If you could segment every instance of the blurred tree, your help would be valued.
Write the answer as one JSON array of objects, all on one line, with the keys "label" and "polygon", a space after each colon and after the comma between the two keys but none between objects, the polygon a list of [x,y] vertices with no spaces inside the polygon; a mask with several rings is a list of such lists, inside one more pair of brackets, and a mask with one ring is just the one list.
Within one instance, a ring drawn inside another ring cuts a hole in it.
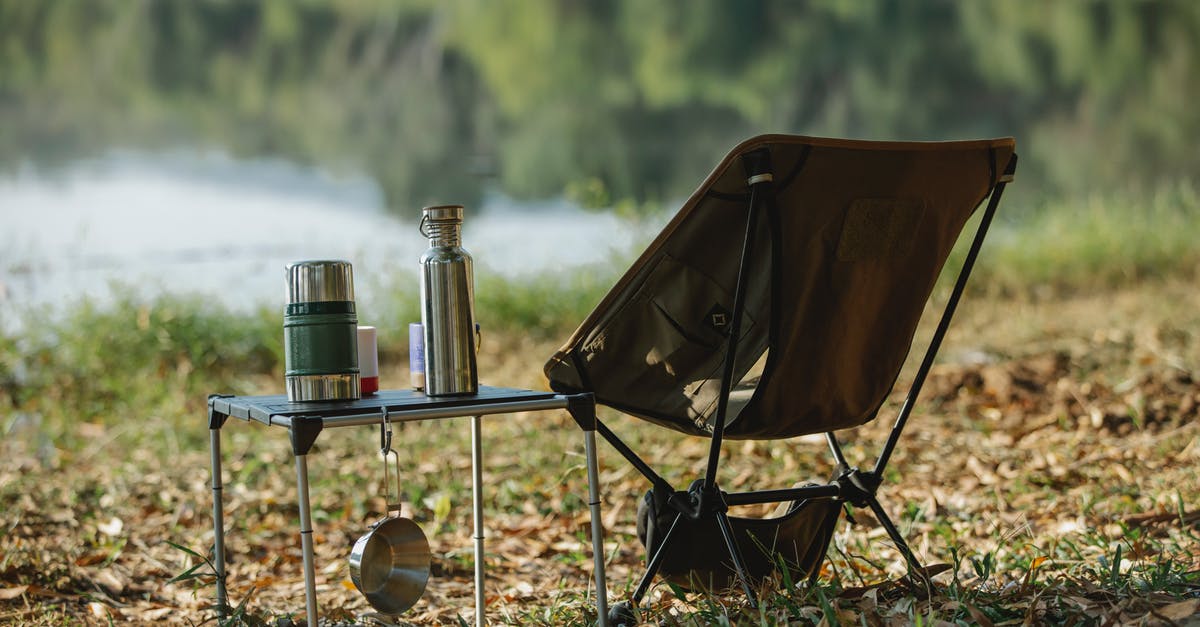
[{"label": "blurred tree", "polygon": [[450,198],[469,203],[477,202],[482,188],[468,170],[476,109],[481,101],[469,65],[442,45],[440,13],[429,3],[219,2],[80,3],[68,1],[27,2],[0,2],[0,111],[7,131],[0,138],[0,161],[10,166],[27,160],[45,166],[118,147],[157,148],[184,145],[220,148],[242,157],[283,157],[297,162],[368,173],[380,182],[391,206],[415,213],[422,202]]},{"label": "blurred tree", "polygon": [[963,3],[949,0],[883,0],[867,3],[814,0],[702,1],[467,0],[183,1],[101,2],[0,0],[0,169],[29,163],[48,168],[121,146],[153,150],[181,146],[216,148],[243,157],[279,157],[332,170],[367,173],[379,182],[391,207],[409,215],[430,200],[475,203],[489,186],[518,197],[548,197],[579,189],[595,202],[634,199],[637,206],[684,196],[733,142],[757,132],[780,132],[885,139],[939,139],[1016,134],[1026,161],[1019,193],[1044,195],[1195,179],[1200,171],[1200,110],[1192,103],[1200,93],[1200,3],[1185,0]]},{"label": "blurred tree", "polygon": [[1196,65],[1200,58],[1200,3],[1179,0],[1158,2],[980,3],[964,5],[964,29],[977,44],[974,64],[989,67],[988,81],[1008,94],[1017,120],[1030,140],[1036,161],[1049,189],[1068,191],[1132,184],[1151,184],[1178,178],[1195,179],[1200,170],[1200,152],[1193,138],[1200,136],[1200,109],[1192,104],[1200,95],[1200,79]]}]

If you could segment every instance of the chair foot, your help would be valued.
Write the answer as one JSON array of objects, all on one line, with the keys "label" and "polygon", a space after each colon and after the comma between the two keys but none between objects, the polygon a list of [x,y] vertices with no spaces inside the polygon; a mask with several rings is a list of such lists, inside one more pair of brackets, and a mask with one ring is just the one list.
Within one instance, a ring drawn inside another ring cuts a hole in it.
[{"label": "chair foot", "polygon": [[612,627],[635,627],[638,623],[637,612],[635,607],[629,601],[623,601],[613,605],[609,609],[608,616],[609,622]]}]

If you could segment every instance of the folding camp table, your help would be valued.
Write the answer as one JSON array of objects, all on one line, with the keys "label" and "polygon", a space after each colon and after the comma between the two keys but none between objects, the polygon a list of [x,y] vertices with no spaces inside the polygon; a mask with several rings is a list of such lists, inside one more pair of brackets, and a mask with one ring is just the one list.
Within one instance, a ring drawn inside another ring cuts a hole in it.
[{"label": "folding camp table", "polygon": [[212,473],[215,566],[217,581],[217,602],[222,618],[228,605],[225,568],[220,435],[226,418],[233,417],[288,429],[293,449],[297,480],[300,533],[306,596],[307,625],[316,626],[318,617],[307,455],[323,428],[361,426],[471,416],[473,519],[475,570],[476,625],[484,625],[484,536],[483,532],[481,416],[516,412],[566,409],[584,431],[594,558],[597,612],[602,625],[606,623],[607,608],[598,489],[598,476],[595,446],[595,419],[594,402],[591,394],[564,394],[482,386],[476,395],[432,398],[410,390],[383,391],[361,400],[329,402],[289,402],[284,395],[239,397],[218,395],[209,396],[208,404]]}]

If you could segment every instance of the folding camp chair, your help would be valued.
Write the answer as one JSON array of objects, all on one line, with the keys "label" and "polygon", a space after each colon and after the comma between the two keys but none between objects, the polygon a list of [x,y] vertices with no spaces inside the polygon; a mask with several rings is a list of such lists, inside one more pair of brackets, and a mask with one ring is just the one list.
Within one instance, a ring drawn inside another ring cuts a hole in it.
[{"label": "folding camp chair", "polygon": [[[580,426],[598,432],[652,484],[639,506],[638,529],[650,559],[629,604],[615,605],[610,617],[626,621],[657,574],[677,583],[713,588],[740,583],[751,604],[757,604],[754,584],[782,567],[794,580],[816,577],[844,503],[871,509],[915,574],[922,567],[876,496],[883,474],[946,332],[1003,191],[1016,169],[1013,139],[950,142],[873,142],[765,134],[745,141],[730,152],[544,368],[553,390],[592,393],[599,404],[683,433],[711,438],[705,474],[686,489],[675,489],[599,419]],[[838,471],[827,483],[744,492],[724,492],[717,476],[724,439],[782,439],[823,432]],[[990,197],[953,288],[892,429],[871,469],[851,467],[834,432],[875,419],[903,368],[926,303],[956,240],[976,208]],[[783,517],[761,519],[730,517],[729,506],[789,502]]]}]

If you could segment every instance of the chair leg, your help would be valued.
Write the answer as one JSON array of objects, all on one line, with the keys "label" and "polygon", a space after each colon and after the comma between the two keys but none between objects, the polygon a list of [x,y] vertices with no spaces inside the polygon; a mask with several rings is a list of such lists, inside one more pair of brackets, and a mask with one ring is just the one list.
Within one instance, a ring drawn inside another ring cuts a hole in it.
[{"label": "chair leg", "polygon": [[[629,615],[640,603],[646,594],[666,555],[667,548],[683,514],[677,512],[666,534],[649,561],[646,571],[628,602],[614,605],[610,617],[615,624],[624,624],[619,618]],[[758,604],[757,595],[751,586],[742,555],[727,514],[723,512],[716,512],[717,522],[733,562],[744,591],[751,606],[757,608]]]},{"label": "chair leg", "polygon": [[738,576],[751,607],[758,608],[757,596],[750,584],[744,560],[726,512],[721,511],[716,513],[718,524],[730,555],[733,561]]},{"label": "chair leg", "polygon": [[873,496],[867,502],[876,518],[884,528],[895,545],[905,559],[912,575],[923,583],[929,596],[933,597],[934,585],[925,572],[924,568],[910,548],[905,539],[877,499]]},{"label": "chair leg", "polygon": [[634,606],[638,605],[648,590],[654,578],[657,574],[666,555],[666,550],[683,514],[677,513],[663,539],[651,557],[646,570],[631,598],[631,602]]}]

